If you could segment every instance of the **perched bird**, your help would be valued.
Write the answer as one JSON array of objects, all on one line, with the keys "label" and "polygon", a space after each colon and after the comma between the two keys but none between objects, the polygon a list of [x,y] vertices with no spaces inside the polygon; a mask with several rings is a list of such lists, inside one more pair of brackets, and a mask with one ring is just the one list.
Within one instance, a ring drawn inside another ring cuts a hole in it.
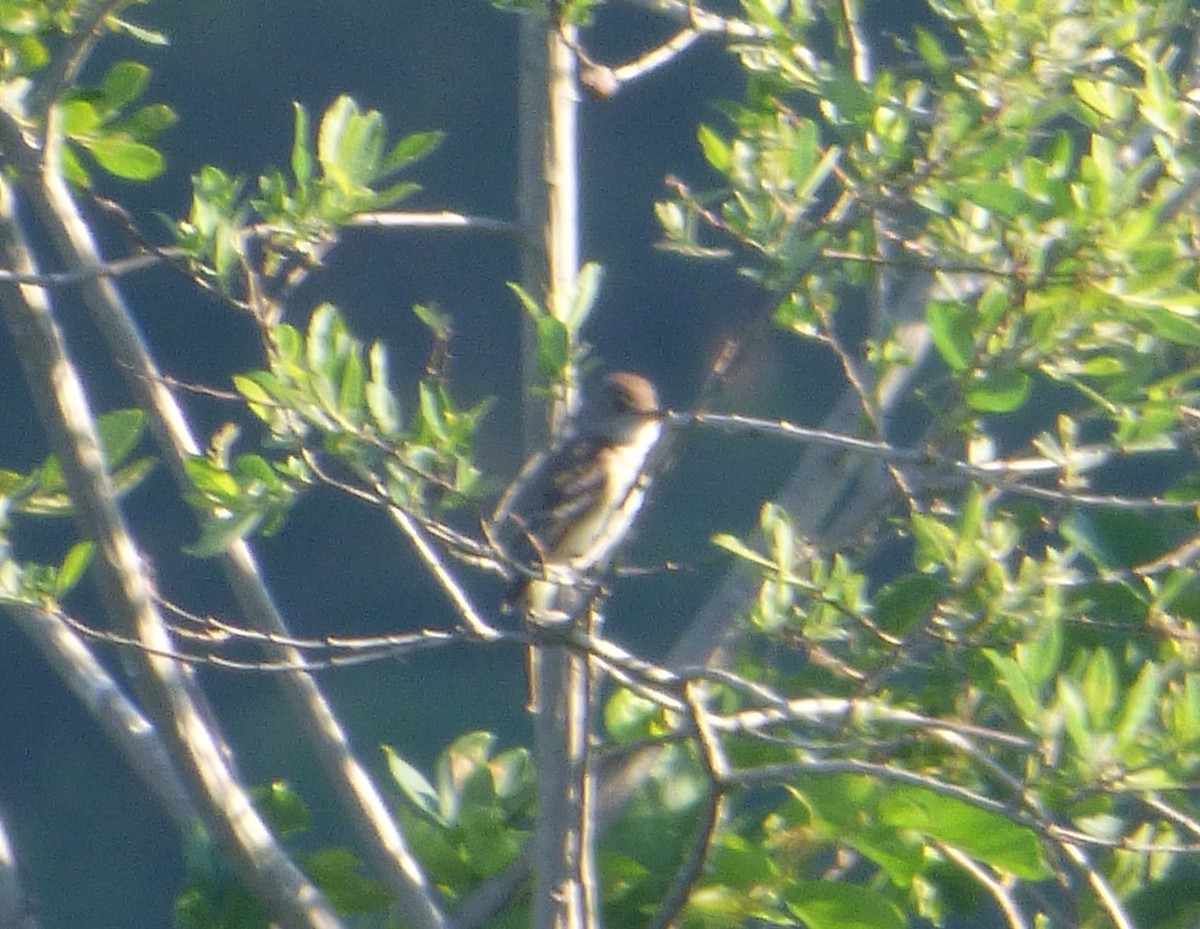
[{"label": "perched bird", "polygon": [[588,582],[610,565],[616,551],[629,532],[645,499],[649,479],[646,465],[663,432],[657,390],[647,378],[628,372],[615,372],[606,377],[577,420],[575,433],[534,475],[532,484],[515,503],[525,541],[534,553],[527,566],[537,575],[519,578],[506,597],[505,606],[522,608],[529,619],[552,619],[559,613],[571,614],[586,604]]}]

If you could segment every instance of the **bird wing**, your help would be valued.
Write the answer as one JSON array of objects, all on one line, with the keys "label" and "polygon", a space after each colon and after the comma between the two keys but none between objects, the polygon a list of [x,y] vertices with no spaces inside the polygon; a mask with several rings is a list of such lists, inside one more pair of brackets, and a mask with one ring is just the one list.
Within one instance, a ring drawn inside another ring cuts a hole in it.
[{"label": "bird wing", "polygon": [[545,478],[532,501],[534,508],[527,514],[526,521],[528,528],[544,555],[552,554],[566,532],[584,514],[596,507],[606,488],[607,477],[602,452],[604,444],[593,439],[579,438],[567,444],[547,462],[544,471]]}]

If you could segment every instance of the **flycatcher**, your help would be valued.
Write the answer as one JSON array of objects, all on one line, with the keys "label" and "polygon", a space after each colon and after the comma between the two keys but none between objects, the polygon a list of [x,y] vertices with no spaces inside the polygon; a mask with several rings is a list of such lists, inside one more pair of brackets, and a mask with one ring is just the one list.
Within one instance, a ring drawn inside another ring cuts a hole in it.
[{"label": "flycatcher", "polygon": [[523,535],[535,553],[528,566],[538,576],[519,579],[505,599],[506,606],[520,606],[530,619],[553,619],[555,613],[571,614],[583,607],[599,573],[606,569],[629,532],[644,501],[649,481],[647,468],[650,456],[663,433],[662,418],[656,389],[648,379],[628,371],[609,374],[579,416],[574,437],[554,453],[534,478],[534,485],[521,495],[529,502],[524,506],[518,501],[517,512],[522,514]]}]

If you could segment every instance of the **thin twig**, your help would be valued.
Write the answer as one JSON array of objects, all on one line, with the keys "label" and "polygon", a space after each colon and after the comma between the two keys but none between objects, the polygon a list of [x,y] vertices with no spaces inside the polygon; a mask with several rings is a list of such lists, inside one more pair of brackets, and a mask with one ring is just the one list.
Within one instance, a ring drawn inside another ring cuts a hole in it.
[{"label": "thin twig", "polygon": [[666,892],[653,919],[649,924],[649,929],[666,929],[675,925],[701,873],[722,819],[725,802],[726,780],[730,767],[719,739],[708,723],[708,714],[696,684],[691,683],[683,690],[696,732],[701,757],[709,779],[708,795],[701,808],[691,848]]}]

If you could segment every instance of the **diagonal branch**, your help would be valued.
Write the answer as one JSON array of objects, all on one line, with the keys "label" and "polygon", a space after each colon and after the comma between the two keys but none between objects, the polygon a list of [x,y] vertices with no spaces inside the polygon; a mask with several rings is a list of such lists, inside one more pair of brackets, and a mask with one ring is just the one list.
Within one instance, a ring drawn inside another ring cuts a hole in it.
[{"label": "diagonal branch", "polygon": [[[30,286],[0,288],[0,312],[14,342],[40,419],[61,465],[82,537],[96,542],[100,556],[95,563],[109,612],[127,632],[157,650],[171,647],[166,625],[157,608],[141,555],[120,511],[81,379],[68,354],[45,290]],[[258,893],[275,920],[294,929],[336,929],[342,923],[322,895],[280,848],[232,769],[227,750],[187,670],[168,659],[137,653],[140,669],[137,676],[149,714],[165,737],[173,761],[189,788],[205,826],[247,882]],[[23,270],[37,270],[16,216],[14,191],[6,183],[0,189],[0,222],[9,264]]]},{"label": "diagonal branch", "polygon": [[[279,676],[289,701],[365,847],[366,856],[396,896],[407,921],[417,929],[441,929],[444,919],[435,893],[411,853],[380,790],[352,752],[349,738],[311,675],[298,673]],[[81,281],[84,298],[114,360],[126,372],[131,391],[149,417],[150,425],[177,485],[183,490],[192,486],[184,467],[186,457],[199,453],[199,446],[176,399],[164,381],[115,281],[105,278],[92,278]],[[93,267],[104,263],[98,247],[58,169],[54,120],[44,148],[48,164],[43,165],[40,151],[26,142],[16,121],[8,114],[0,114],[0,145],[20,173],[34,206],[68,268]],[[227,579],[251,625],[285,635],[288,629],[265,583],[250,545],[240,540],[232,543],[223,559]],[[279,659],[300,664],[303,657],[289,648],[279,650]],[[155,642],[151,645],[169,647],[168,643]]]}]

